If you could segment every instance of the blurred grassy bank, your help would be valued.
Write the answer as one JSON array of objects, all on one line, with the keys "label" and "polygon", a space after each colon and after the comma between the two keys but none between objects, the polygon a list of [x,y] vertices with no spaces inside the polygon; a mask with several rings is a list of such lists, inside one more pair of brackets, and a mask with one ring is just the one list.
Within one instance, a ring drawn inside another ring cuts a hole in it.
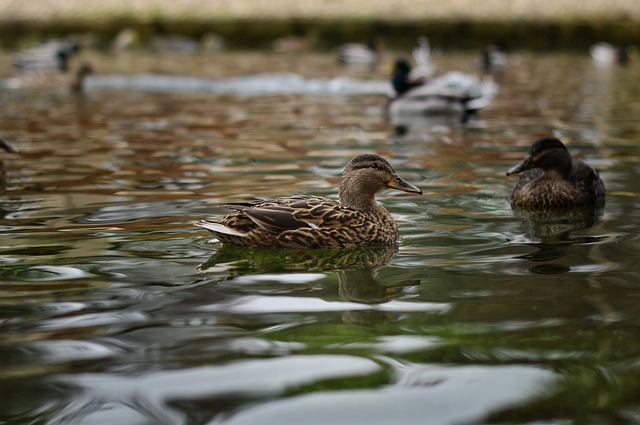
[{"label": "blurred grassy bank", "polygon": [[640,9],[636,0],[555,0],[551,1],[515,0],[348,0],[122,0],[0,0],[0,35],[4,45],[11,45],[26,37],[92,32],[106,39],[112,37],[124,28],[133,28],[144,37],[160,34],[182,34],[196,37],[214,33],[226,38],[230,47],[266,47],[275,38],[287,35],[313,36],[322,42],[319,47],[329,47],[345,41],[362,41],[372,36],[380,36],[388,46],[402,45],[420,35],[427,35],[434,45],[446,48],[474,48],[499,38],[512,46],[537,49],[583,48],[597,41],[640,43]]}]

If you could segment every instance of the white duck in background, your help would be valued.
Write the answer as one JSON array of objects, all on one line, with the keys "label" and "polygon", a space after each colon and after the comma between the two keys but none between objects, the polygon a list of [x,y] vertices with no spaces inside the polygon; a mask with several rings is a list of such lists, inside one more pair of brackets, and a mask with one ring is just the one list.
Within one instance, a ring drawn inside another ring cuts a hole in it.
[{"label": "white duck in background", "polygon": [[353,64],[356,65],[367,65],[372,66],[378,63],[380,56],[380,46],[378,41],[374,39],[370,39],[366,44],[352,43],[343,44],[338,50],[337,57],[338,62],[345,65]]},{"label": "white duck in background", "polygon": [[589,52],[594,62],[598,65],[603,65],[605,66],[614,63],[626,64],[630,57],[630,48],[629,44],[625,43],[617,47],[609,43],[604,42],[600,42],[591,46]]}]

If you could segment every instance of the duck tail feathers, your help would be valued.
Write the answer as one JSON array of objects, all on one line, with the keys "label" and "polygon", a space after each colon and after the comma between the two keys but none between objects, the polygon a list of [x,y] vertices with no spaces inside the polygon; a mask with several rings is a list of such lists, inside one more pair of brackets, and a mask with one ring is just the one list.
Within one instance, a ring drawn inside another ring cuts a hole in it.
[{"label": "duck tail feathers", "polygon": [[242,237],[246,235],[246,234],[235,230],[228,227],[220,223],[213,221],[205,220],[201,220],[193,224],[196,226],[204,228],[214,233],[226,234],[227,235]]}]

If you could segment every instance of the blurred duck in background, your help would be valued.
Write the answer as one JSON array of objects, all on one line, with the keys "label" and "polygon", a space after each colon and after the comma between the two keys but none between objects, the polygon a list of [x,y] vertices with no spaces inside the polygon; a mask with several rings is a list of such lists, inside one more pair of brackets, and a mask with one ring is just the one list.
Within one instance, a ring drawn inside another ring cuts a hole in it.
[{"label": "blurred duck in background", "polygon": [[345,65],[362,65],[375,66],[380,60],[381,49],[380,42],[374,38],[370,38],[366,44],[352,43],[343,44],[338,50],[337,57],[338,62]]},{"label": "blurred duck in background", "polygon": [[419,78],[414,78],[413,75],[412,68],[408,60],[402,58],[395,61],[391,81],[392,87],[395,93],[396,98],[403,95],[411,89],[421,86],[431,78],[429,76],[427,79]]},{"label": "blurred duck in background", "polygon": [[589,52],[594,62],[598,65],[607,65],[615,63],[623,65],[628,63],[632,55],[632,46],[627,42],[625,42],[616,47],[612,44],[604,42],[600,42],[591,46]]},{"label": "blurred duck in background", "polygon": [[309,51],[315,48],[318,44],[319,36],[317,32],[313,30],[302,36],[290,35],[278,38],[273,41],[271,46],[274,51],[282,53],[289,52],[296,52]]},{"label": "blurred duck in background", "polygon": [[14,64],[20,72],[66,72],[69,68],[69,63],[72,57],[76,56],[80,50],[80,44],[75,41],[61,41],[53,40],[19,52],[15,56]]},{"label": "blurred duck in background", "polygon": [[51,72],[35,72],[21,73],[13,77],[0,81],[0,88],[17,90],[26,89],[40,89],[51,88],[55,89],[60,88],[68,89],[73,93],[83,93],[85,88],[85,81],[87,77],[95,72],[93,67],[90,63],[86,62],[79,65],[73,73]]},{"label": "blurred duck in background", "polygon": [[482,68],[485,73],[490,73],[499,74],[504,72],[508,63],[508,57],[504,43],[500,42],[496,42],[485,46],[482,50],[482,55],[481,60],[482,64]]},{"label": "blurred duck in background", "polygon": [[420,36],[417,47],[413,49],[412,54],[417,66],[413,70],[408,60],[401,58],[395,62],[391,80],[392,93],[388,99],[385,111],[387,119],[393,127],[397,135],[404,135],[411,129],[426,129],[443,125],[449,127],[464,124],[481,109],[489,105],[497,92],[497,85],[490,74],[481,80],[474,75],[453,71],[438,75],[431,59],[431,51],[428,39]]},{"label": "blurred duck in background", "polygon": [[80,52],[80,44],[75,40],[53,40],[19,52],[15,55],[14,64],[18,72],[13,77],[0,81],[0,87],[8,89],[35,89],[65,87],[76,93],[82,92],[84,88],[84,82],[87,76],[95,71],[90,63],[83,63],[76,67],[74,72],[70,72],[72,59]]},{"label": "blurred duck in background", "polygon": [[490,77],[482,80],[470,74],[454,71],[430,78],[411,79],[411,69],[407,60],[401,59],[396,62],[391,81],[394,93],[389,99],[387,114],[392,123],[403,121],[402,117],[411,116],[441,116],[454,117],[461,122],[465,122],[479,110],[489,105],[497,90],[497,86]]}]

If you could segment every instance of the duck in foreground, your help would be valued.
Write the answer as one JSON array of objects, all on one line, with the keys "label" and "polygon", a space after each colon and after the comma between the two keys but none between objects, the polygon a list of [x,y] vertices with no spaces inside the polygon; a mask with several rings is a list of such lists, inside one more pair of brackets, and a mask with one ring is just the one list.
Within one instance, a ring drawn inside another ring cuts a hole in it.
[{"label": "duck in foreground", "polygon": [[222,218],[219,222],[204,220],[194,224],[210,231],[224,244],[245,247],[268,248],[278,247],[291,248],[347,248],[393,244],[399,241],[399,233],[396,223],[388,211],[376,202],[375,195],[380,189],[389,188],[411,193],[423,194],[420,189],[400,178],[384,158],[373,154],[365,154],[354,157],[345,167],[339,187],[339,202],[327,198],[307,195],[296,195],[246,203],[221,205],[235,211]]},{"label": "duck in foreground", "polygon": [[542,138],[534,142],[524,160],[507,171],[507,175],[521,174],[519,180],[512,193],[510,199],[512,207],[528,209],[553,209],[583,206],[593,206],[605,204],[605,191],[604,184],[596,170],[582,162],[572,162],[569,152],[563,143],[555,138]]}]

